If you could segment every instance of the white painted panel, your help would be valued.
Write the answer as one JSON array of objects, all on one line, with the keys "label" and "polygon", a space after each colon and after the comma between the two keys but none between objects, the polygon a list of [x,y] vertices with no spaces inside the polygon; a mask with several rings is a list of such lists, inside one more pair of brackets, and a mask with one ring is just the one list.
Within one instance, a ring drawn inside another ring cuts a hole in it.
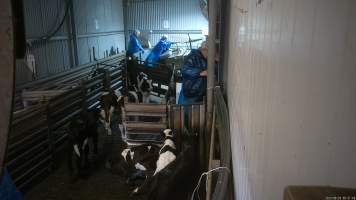
[{"label": "white painted panel", "polygon": [[356,22],[356,2],[349,0],[336,1],[332,0],[265,0],[257,6],[254,0],[233,0],[231,3],[229,33],[230,37],[228,54],[227,91],[230,112],[235,190],[236,199],[282,199],[283,189],[289,185],[328,185],[356,187],[356,160],[352,158],[356,148]]}]

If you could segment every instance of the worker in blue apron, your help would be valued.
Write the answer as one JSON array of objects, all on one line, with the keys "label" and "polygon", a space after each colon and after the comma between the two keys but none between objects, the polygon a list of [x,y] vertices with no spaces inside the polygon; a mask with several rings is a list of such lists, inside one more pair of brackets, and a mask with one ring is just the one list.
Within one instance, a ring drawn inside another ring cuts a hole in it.
[{"label": "worker in blue apron", "polygon": [[182,77],[182,89],[178,101],[179,104],[192,104],[202,102],[203,98],[206,94],[207,84],[207,64],[208,48],[206,42],[204,42],[199,49],[192,49],[190,53],[184,58],[183,65],[181,69]]},{"label": "worker in blue apron", "polygon": [[135,30],[130,36],[130,38],[128,46],[128,52],[127,50],[128,56],[134,56],[132,55],[138,52],[143,51],[144,51],[143,47],[142,46],[139,38],[140,34],[140,32],[139,30]]},{"label": "worker in blue apron", "polygon": [[172,43],[169,41],[167,35],[163,35],[160,40],[151,51],[149,55],[147,56],[146,61],[146,65],[149,67],[156,67],[158,66],[157,61],[159,61],[161,55],[165,53],[170,48]]}]

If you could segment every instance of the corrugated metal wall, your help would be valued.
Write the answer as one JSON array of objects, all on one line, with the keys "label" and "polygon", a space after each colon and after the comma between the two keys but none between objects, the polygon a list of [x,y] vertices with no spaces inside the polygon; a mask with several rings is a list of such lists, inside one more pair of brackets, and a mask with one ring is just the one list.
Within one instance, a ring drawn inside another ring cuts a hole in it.
[{"label": "corrugated metal wall", "polygon": [[122,0],[106,0],[102,1],[96,0],[75,0],[74,5],[75,19],[78,37],[79,61],[80,64],[87,63],[90,58],[90,50],[95,46],[96,58],[103,58],[106,50],[110,51],[111,47],[120,51],[125,50],[124,32],[124,28],[122,4]]},{"label": "corrugated metal wall", "polygon": [[232,139],[234,178],[236,199],[271,200],[282,199],[283,189],[288,185],[329,185],[351,187],[356,187],[356,161],[353,156],[356,151],[356,41],[356,2],[352,0],[263,0],[261,4],[256,6],[256,1],[248,0],[231,0],[229,30],[230,38],[228,56],[227,89]]},{"label": "corrugated metal wall", "polygon": [[[74,10],[74,20],[76,25],[76,29],[78,48],[78,58],[79,64],[89,63],[91,56],[90,55],[92,47],[95,47],[96,54],[96,58],[103,58],[106,50],[110,51],[111,47],[120,51],[125,50],[122,0],[74,0],[73,4]],[[33,42],[29,47],[29,54],[34,54],[38,79],[61,72],[71,68],[71,49],[69,37],[68,24],[69,18],[68,16],[60,30],[50,41]],[[36,40],[46,35],[58,25],[65,11],[65,0],[24,0],[24,12],[26,35],[26,40],[31,41]],[[26,82],[31,81],[31,76],[27,66],[20,62],[17,66],[17,74],[16,81],[18,85]]]},{"label": "corrugated metal wall", "polygon": [[201,33],[202,29],[207,29],[208,25],[208,22],[201,12],[198,0],[153,0],[149,1],[135,0],[128,0],[128,9],[127,13],[128,17],[127,22],[127,27],[129,31],[132,31],[138,29],[151,41],[152,45],[156,44],[162,35],[166,33],[171,41],[187,41],[188,37],[187,33],[191,33],[191,38],[201,38],[202,34]]},{"label": "corrugated metal wall", "polygon": [[[29,44],[29,53],[33,55],[34,54],[38,79],[70,68],[70,63],[68,53],[68,33],[67,29],[68,25],[66,20],[62,27],[55,36],[57,39],[44,42],[46,41],[34,42]],[[65,8],[65,4],[60,0],[51,1],[41,0],[24,0],[24,13],[26,36],[26,40],[35,40],[46,35],[56,27],[53,25],[59,24],[59,21],[64,14]],[[17,72],[16,82],[19,84],[32,80],[31,73],[23,61],[18,61],[16,73]]]}]

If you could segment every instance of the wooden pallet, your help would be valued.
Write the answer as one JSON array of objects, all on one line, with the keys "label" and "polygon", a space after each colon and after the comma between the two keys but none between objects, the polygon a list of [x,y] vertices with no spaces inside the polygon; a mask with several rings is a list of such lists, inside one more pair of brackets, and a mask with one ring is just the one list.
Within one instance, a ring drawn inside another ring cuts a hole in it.
[{"label": "wooden pallet", "polygon": [[164,104],[154,104],[132,103],[128,103],[126,99],[122,115],[123,117],[123,126],[124,124],[126,142],[131,143],[161,143],[163,138],[162,138],[160,133],[166,128],[168,127],[167,120],[167,106]]}]

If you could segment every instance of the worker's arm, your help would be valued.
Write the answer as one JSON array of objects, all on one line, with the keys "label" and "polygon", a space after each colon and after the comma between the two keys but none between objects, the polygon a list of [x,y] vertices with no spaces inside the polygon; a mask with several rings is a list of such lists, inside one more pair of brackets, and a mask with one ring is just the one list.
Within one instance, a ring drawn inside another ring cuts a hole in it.
[{"label": "worker's arm", "polygon": [[137,38],[136,41],[138,47],[141,51],[145,51],[144,50],[139,40]]},{"label": "worker's arm", "polygon": [[167,41],[166,46],[166,50],[167,50],[171,47],[172,43],[173,42]]},{"label": "worker's arm", "polygon": [[140,51],[144,51],[144,50],[139,39],[137,37],[133,36],[131,39],[133,42],[135,47],[137,47]]}]

